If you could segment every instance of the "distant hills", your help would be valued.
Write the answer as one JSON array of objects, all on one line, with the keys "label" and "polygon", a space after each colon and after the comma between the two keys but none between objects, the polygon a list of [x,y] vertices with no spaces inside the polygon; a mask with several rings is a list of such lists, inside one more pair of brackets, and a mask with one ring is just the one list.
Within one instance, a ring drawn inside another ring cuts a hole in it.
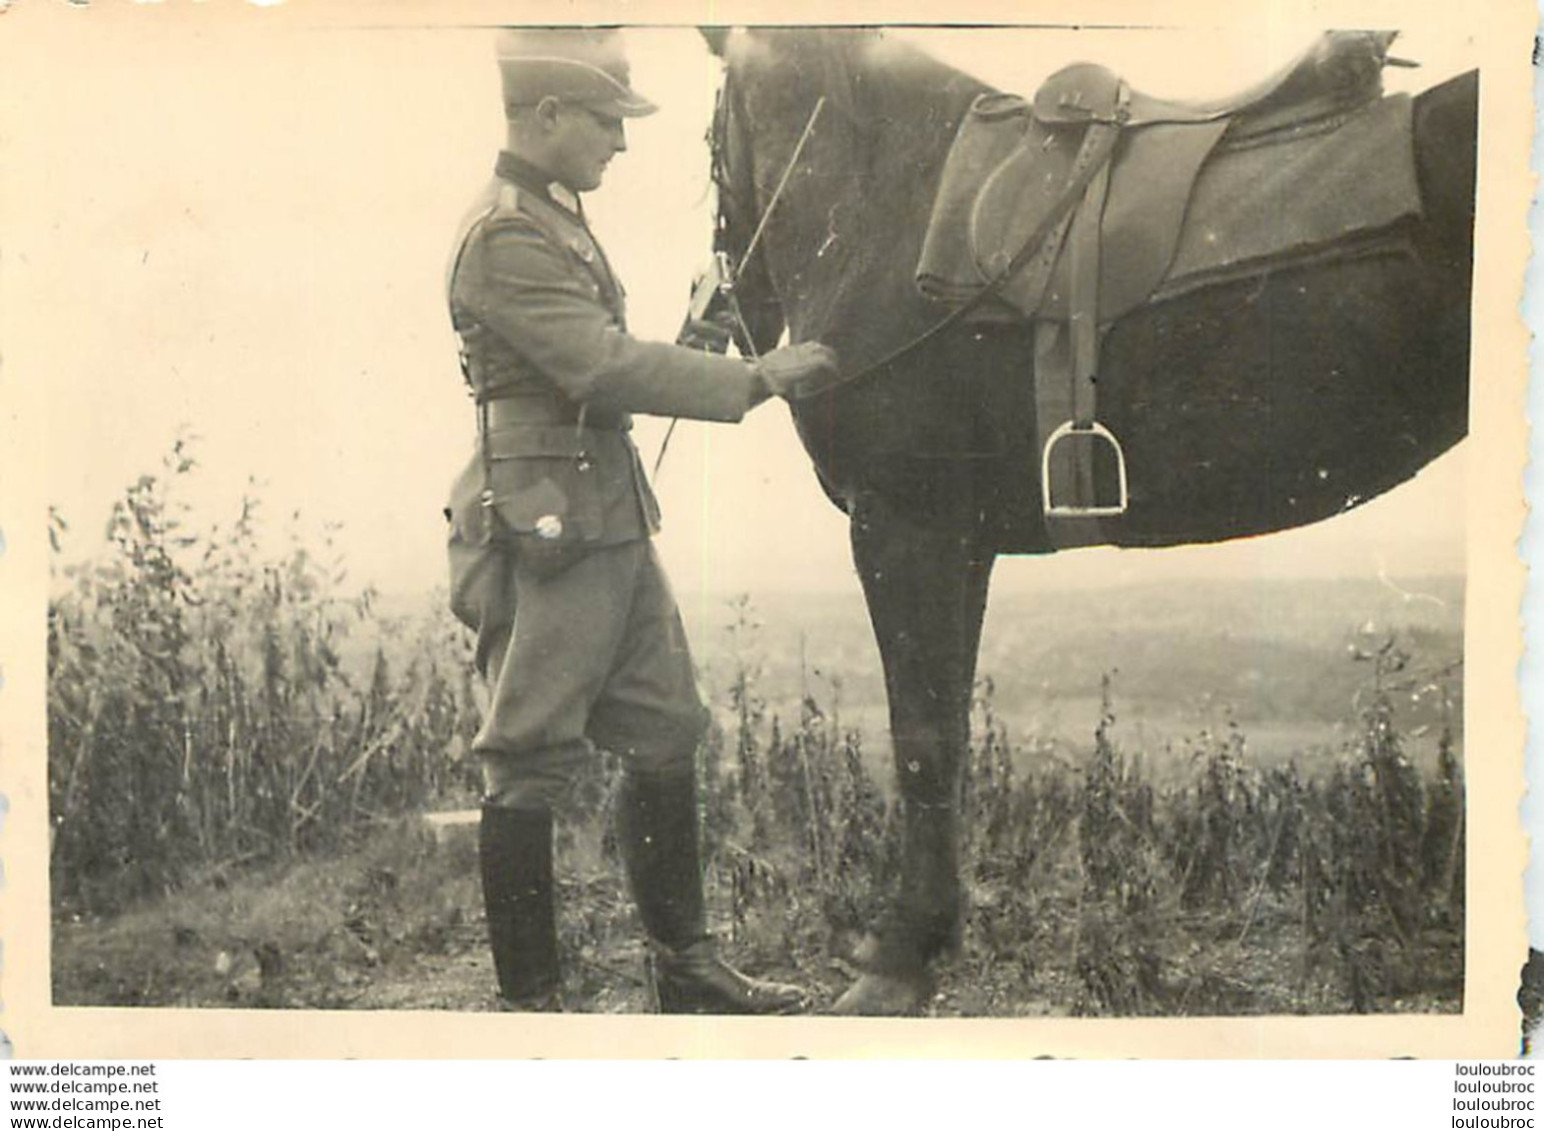
[{"label": "distant hills", "polygon": [[[992,599],[977,674],[991,680],[994,710],[1016,730],[1073,741],[1087,738],[1098,721],[1101,680],[1109,673],[1119,721],[1161,742],[1235,720],[1256,744],[1284,751],[1334,742],[1354,726],[1372,686],[1373,666],[1366,658],[1391,638],[1409,658],[1400,725],[1416,735],[1441,728],[1445,697],[1455,721],[1461,723],[1465,584],[1463,577],[1449,574],[1397,579],[1214,579],[1037,592],[1014,588]],[[856,593],[771,593],[730,596],[683,595],[683,612],[708,698],[719,708],[740,669],[753,672],[756,692],[772,710],[791,718],[806,695],[878,740],[885,721],[883,675],[865,607]],[[383,615],[423,613],[442,597],[383,597],[376,607]]]},{"label": "distant hills", "polygon": [[[1385,581],[1363,579],[1214,581],[1004,595],[990,604],[977,675],[991,679],[994,709],[1018,729],[1071,739],[1088,737],[1097,723],[1102,678],[1109,673],[1117,717],[1164,740],[1234,720],[1260,743],[1282,749],[1330,742],[1354,724],[1373,686],[1371,655],[1390,639],[1409,656],[1400,724],[1417,734],[1441,726],[1445,697],[1455,720],[1461,721],[1464,579],[1446,575]],[[884,725],[884,683],[863,602],[850,596],[763,594],[748,598],[756,629],[731,633],[736,614],[729,600],[687,611],[693,646],[710,692],[725,687],[743,658],[761,664],[757,687],[771,704],[791,706],[807,693],[827,706],[838,697],[845,715],[868,727]]]}]

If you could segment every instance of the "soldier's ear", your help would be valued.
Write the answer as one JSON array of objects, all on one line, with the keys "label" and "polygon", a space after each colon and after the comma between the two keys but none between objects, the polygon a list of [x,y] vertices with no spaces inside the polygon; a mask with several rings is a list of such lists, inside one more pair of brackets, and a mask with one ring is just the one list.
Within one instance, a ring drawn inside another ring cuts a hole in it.
[{"label": "soldier's ear", "polygon": [[545,129],[549,131],[557,126],[561,109],[561,101],[554,96],[549,95],[541,99],[534,107],[533,116],[538,123]]}]

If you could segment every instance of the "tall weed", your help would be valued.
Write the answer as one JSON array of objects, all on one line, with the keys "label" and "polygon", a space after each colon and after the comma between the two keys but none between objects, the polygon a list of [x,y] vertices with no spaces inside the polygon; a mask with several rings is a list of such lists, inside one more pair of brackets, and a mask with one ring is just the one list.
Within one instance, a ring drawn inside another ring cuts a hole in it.
[{"label": "tall weed", "polygon": [[[187,440],[179,440],[159,474],[140,477],[112,508],[105,553],[83,565],[58,565],[48,616],[49,780],[53,901],[59,911],[103,912],[172,888],[195,872],[339,848],[364,829],[456,792],[461,784],[456,756],[476,723],[466,671],[466,641],[446,622],[407,628],[375,616],[372,593],[340,597],[343,571],[328,527],[314,553],[296,535],[282,554],[261,551],[261,502],[249,494],[229,528],[194,529],[178,489],[196,468]],[[363,662],[345,663],[350,648]]]}]

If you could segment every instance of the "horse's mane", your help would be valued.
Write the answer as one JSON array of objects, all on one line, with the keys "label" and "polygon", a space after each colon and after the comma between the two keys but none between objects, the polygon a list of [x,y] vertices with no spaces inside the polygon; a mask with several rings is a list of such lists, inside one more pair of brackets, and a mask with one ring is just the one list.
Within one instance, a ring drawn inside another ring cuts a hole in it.
[{"label": "horse's mane", "polygon": [[[956,126],[973,97],[991,88],[876,27],[762,28],[709,37],[709,43],[725,62],[725,78],[709,139],[715,184],[730,207],[746,207],[746,187],[729,169],[729,122],[734,115],[772,146],[757,175],[763,181],[782,170],[800,128],[808,122],[818,97],[825,97],[823,139],[839,136],[840,146],[826,146],[822,158],[832,175],[865,181],[865,191],[887,193],[902,182],[914,190],[922,179],[940,168]],[[750,94],[754,110],[730,107]],[[780,156],[774,134],[782,131]]]},{"label": "horse's mane", "polygon": [[[778,221],[755,259],[755,270],[772,270],[793,336],[838,335],[854,361],[875,356],[937,313],[922,302],[912,280],[936,181],[958,125],[972,99],[989,87],[876,28],[778,28],[735,33],[724,43],[725,77],[710,143],[719,201],[719,245],[739,256],[775,187],[790,168],[795,146],[821,96],[826,103],[799,166],[807,175],[794,179],[778,207]],[[742,304],[750,306],[755,281],[743,280]],[[890,317],[875,320],[866,312],[883,307]]]},{"label": "horse's mane", "polygon": [[876,27],[835,27],[827,28],[763,28],[731,36],[723,44],[730,82],[754,82],[768,74],[785,83],[792,72],[800,88],[826,96],[828,109],[842,116],[864,140],[874,140],[889,125],[935,114],[956,100],[948,96],[953,92],[986,90],[985,85]]}]

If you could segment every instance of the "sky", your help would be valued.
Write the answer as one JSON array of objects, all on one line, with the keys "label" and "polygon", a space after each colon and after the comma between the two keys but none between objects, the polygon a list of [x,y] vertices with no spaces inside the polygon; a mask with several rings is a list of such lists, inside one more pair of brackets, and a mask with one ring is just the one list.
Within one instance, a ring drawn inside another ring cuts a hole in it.
[{"label": "sky", "polygon": [[[17,170],[4,198],[14,233],[6,264],[6,358],[17,372],[47,374],[46,495],[71,526],[65,549],[74,557],[95,552],[111,502],[188,432],[201,467],[183,491],[201,520],[229,525],[246,490],[260,494],[276,541],[291,521],[305,538],[333,522],[353,580],[397,592],[420,592],[443,582],[443,497],[470,450],[473,423],[444,306],[444,268],[459,217],[490,172],[503,132],[490,31],[476,28],[311,28],[261,20],[160,20],[77,21],[64,51],[25,61],[5,141]],[[739,427],[681,422],[656,483],[667,517],[660,547],[680,593],[855,589],[843,517],[822,497],[781,404],[770,404]],[[633,332],[670,338],[709,246],[711,198],[704,140],[719,69],[693,31],[655,28],[629,31],[635,85],[664,109],[629,125],[630,146],[586,204],[594,227],[628,288]],[[1103,585],[1171,577],[1419,574],[1463,568],[1464,445],[1400,489],[1345,516],[1296,532],[1213,547],[1152,551],[1087,550],[999,564],[998,589]],[[1244,37],[1181,32],[910,31],[927,49],[1005,89],[1026,91],[1057,66],[1085,57],[1112,64],[1140,87],[1179,96],[1217,94],[1257,79],[1307,41],[1308,28]],[[1414,38],[1400,47],[1427,67],[1391,73],[1392,85],[1428,86],[1465,65],[1462,44]],[[663,436],[663,421],[641,421],[636,436],[650,466]],[[1201,69],[1179,45],[1206,52]]]}]

